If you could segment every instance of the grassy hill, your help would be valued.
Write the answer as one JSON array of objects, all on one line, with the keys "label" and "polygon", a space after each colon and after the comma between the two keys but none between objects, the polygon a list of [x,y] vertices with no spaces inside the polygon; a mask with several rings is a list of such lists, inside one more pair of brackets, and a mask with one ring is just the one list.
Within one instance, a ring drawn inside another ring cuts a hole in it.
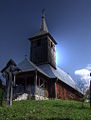
[{"label": "grassy hill", "polygon": [[4,104],[3,107],[0,108],[0,120],[91,120],[91,111],[88,104],[85,104],[83,109],[82,107],[82,104],[79,102],[73,101],[69,101],[63,100],[65,101],[59,100],[53,100],[39,101],[29,100],[25,100],[27,101],[22,101],[14,102],[12,107],[6,108]]}]

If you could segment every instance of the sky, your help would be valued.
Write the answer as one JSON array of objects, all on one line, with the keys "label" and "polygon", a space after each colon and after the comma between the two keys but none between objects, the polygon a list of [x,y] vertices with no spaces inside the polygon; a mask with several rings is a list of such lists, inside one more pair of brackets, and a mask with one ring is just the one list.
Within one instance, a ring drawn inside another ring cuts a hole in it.
[{"label": "sky", "polygon": [[46,20],[48,28],[50,33],[58,43],[56,47],[57,54],[57,66],[58,66],[71,75],[74,80],[78,79],[82,79],[86,80],[90,79],[89,74],[91,70],[91,53],[90,55],[91,47],[91,0],[0,0],[0,70],[4,67],[10,58],[14,59],[16,63],[18,63],[22,60],[23,60],[26,53],[29,57],[30,48],[30,44],[28,38],[34,35],[39,32],[40,27],[41,23],[41,12],[43,8],[45,9],[46,13]]}]

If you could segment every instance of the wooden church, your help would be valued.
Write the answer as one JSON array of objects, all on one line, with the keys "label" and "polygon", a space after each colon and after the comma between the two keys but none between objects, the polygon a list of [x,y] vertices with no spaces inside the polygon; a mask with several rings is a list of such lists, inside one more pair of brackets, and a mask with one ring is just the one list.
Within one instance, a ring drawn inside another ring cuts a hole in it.
[{"label": "wooden church", "polygon": [[[43,11],[42,16],[42,21],[39,33],[30,38],[29,37],[30,45],[30,59],[26,56],[24,60],[23,60],[18,64],[17,64],[12,60],[10,60],[2,71],[2,73],[5,75],[7,72],[6,87],[6,92],[7,90],[9,94],[7,96],[8,98],[10,94],[12,95],[13,99],[17,100],[34,98],[35,99],[46,99],[50,98],[67,99],[81,100],[82,96],[83,96],[79,89],[76,87],[75,83],[71,77],[65,72],[61,69],[56,66],[56,51],[55,47],[57,43],[56,42],[54,38],[51,35],[48,30],[45,19],[45,15]],[[20,69],[15,72],[12,72],[13,76],[11,80],[10,78],[7,71],[11,71],[10,67],[16,67],[16,66]],[[11,87],[9,83],[13,83],[11,85]],[[9,82],[10,81],[12,82]]]}]

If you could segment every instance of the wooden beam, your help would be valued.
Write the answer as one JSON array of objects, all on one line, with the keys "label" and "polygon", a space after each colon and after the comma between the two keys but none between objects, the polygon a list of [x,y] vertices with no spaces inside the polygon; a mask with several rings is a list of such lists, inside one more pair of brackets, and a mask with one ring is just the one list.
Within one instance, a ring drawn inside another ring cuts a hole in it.
[{"label": "wooden beam", "polygon": [[10,98],[9,100],[10,96],[10,80],[8,79],[6,79],[7,83],[6,92],[6,106],[8,107],[10,104]]},{"label": "wooden beam", "polygon": [[56,80],[54,84],[55,84],[55,98],[57,98],[57,94],[56,87]]},{"label": "wooden beam", "polygon": [[25,76],[24,81],[24,92],[26,92],[27,82],[27,78]]},{"label": "wooden beam", "polygon": [[38,92],[39,96],[41,95],[40,84],[40,77],[39,79],[39,94]]},{"label": "wooden beam", "polygon": [[13,88],[12,83],[13,85],[12,81],[13,83],[12,78],[13,77],[11,72],[9,72],[10,79],[9,77],[10,81],[10,105],[12,105],[13,93]]},{"label": "wooden beam", "polygon": [[58,78],[56,78],[55,83],[55,98],[57,98],[57,95],[56,84],[58,80]]},{"label": "wooden beam", "polygon": [[40,77],[39,79],[39,89],[40,87]]},{"label": "wooden beam", "polygon": [[16,85],[16,76],[14,74],[14,83],[13,84],[15,88]]},{"label": "wooden beam", "polygon": [[36,95],[37,93],[37,69],[35,72],[34,80],[35,92],[34,94]]}]

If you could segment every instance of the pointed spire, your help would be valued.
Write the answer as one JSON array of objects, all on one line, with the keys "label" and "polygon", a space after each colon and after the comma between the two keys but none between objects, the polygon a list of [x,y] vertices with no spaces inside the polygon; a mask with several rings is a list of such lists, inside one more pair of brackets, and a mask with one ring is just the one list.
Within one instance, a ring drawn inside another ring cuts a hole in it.
[{"label": "pointed spire", "polygon": [[45,10],[43,8],[42,13],[42,21],[41,25],[40,30],[41,33],[46,32],[48,32],[47,23],[46,25],[45,16]]}]

